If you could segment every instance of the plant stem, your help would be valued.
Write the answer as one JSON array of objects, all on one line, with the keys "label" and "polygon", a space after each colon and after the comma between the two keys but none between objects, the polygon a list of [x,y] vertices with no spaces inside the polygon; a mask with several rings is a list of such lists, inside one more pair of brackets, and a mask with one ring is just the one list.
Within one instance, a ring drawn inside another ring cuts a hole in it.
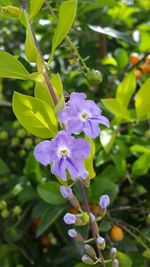
[{"label": "plant stem", "polygon": [[58,103],[58,102],[55,92],[51,83],[50,82],[48,74],[48,70],[44,60],[43,57],[39,44],[36,37],[35,33],[33,29],[32,24],[29,18],[26,7],[23,1],[21,0],[20,0],[20,4],[22,8],[27,14],[28,20],[30,27],[33,39],[36,47],[39,53],[43,66],[44,71],[43,74],[44,79],[48,87],[54,103],[56,106]]},{"label": "plant stem", "polygon": [[106,266],[102,253],[97,244],[97,239],[93,225],[93,223],[91,219],[90,209],[89,206],[87,196],[85,190],[85,188],[82,182],[80,180],[80,187],[81,191],[84,201],[86,209],[87,212],[89,216],[89,220],[91,232],[97,248],[97,253],[98,251],[99,258],[101,261],[100,265],[101,263],[103,267],[107,267]]}]

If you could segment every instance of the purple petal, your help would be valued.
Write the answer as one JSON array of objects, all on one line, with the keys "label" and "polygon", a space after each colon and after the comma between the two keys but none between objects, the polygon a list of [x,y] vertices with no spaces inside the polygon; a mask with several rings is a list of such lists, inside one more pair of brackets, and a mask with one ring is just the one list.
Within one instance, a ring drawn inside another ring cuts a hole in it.
[{"label": "purple petal", "polygon": [[100,129],[97,123],[97,122],[91,120],[87,120],[89,121],[85,122],[85,126],[84,126],[83,130],[86,135],[91,138],[96,138],[99,134],[100,136]]},{"label": "purple petal", "polygon": [[108,195],[103,195],[100,197],[99,204],[102,209],[103,209],[107,208],[110,203],[110,199]]},{"label": "purple petal", "polygon": [[77,235],[78,235],[76,230],[74,229],[69,229],[68,231],[68,235],[73,238],[77,237]]},{"label": "purple petal", "polygon": [[80,133],[82,131],[83,123],[79,118],[74,117],[70,119],[66,122],[66,128],[67,128],[66,130],[70,133]]},{"label": "purple petal", "polygon": [[61,186],[60,185],[60,189],[61,195],[65,198],[70,198],[73,194],[71,187]]},{"label": "purple petal", "polygon": [[64,217],[63,218],[64,222],[67,224],[74,224],[76,221],[76,216],[75,215],[70,213],[66,213]]},{"label": "purple petal", "polygon": [[58,176],[64,180],[66,180],[66,171],[65,173],[66,165],[66,160],[63,158],[58,158],[52,162],[54,163],[53,164],[51,168],[52,173]]},{"label": "purple petal", "polygon": [[109,121],[105,116],[101,116],[99,120],[99,123],[104,125],[108,127],[110,127],[110,125]]},{"label": "purple petal", "polygon": [[73,92],[70,97],[69,104],[69,106],[73,104],[79,104],[79,102],[83,102],[81,103],[85,102],[86,96],[87,95],[83,93],[79,93]]},{"label": "purple petal", "polygon": [[52,142],[48,141],[43,141],[41,142],[37,145],[36,146],[34,150],[34,155],[37,161],[38,161],[45,166],[46,166],[51,163],[50,162],[56,158],[56,155],[55,150],[52,144]]},{"label": "purple petal", "polygon": [[70,117],[70,109],[67,107],[63,109],[59,112],[58,116],[58,120],[61,122],[64,122],[68,120]]},{"label": "purple petal", "polygon": [[95,117],[96,115],[96,117],[101,115],[102,111],[96,104],[93,100],[87,100],[86,103],[86,108],[89,112],[91,115],[91,117]]},{"label": "purple petal", "polygon": [[76,159],[80,159],[87,158],[89,155],[91,150],[90,145],[86,140],[82,138],[77,138],[79,139],[76,139],[72,147],[71,151],[73,155],[73,157],[78,158]]},{"label": "purple petal", "polygon": [[84,162],[82,160],[78,160],[74,158],[70,158],[72,157],[68,158],[67,158],[66,162],[66,166],[70,174],[73,179],[78,178],[82,175],[84,175],[86,171],[84,166]]}]

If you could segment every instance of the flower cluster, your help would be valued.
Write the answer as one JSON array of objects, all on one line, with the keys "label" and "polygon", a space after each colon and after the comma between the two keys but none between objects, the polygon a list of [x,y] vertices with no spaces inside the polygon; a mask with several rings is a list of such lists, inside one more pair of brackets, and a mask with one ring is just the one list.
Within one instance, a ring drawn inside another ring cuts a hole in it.
[{"label": "flower cluster", "polygon": [[107,118],[101,115],[102,113],[101,109],[91,100],[86,100],[86,95],[83,93],[72,93],[66,107],[58,113],[58,118],[59,122],[64,123],[66,129],[62,131],[58,132],[57,136],[50,141],[47,140],[40,143],[35,147],[34,153],[36,160],[45,166],[51,164],[51,172],[59,177],[64,180],[68,179],[67,178],[66,171],[68,171],[72,179],[78,178],[81,179],[86,179],[88,175],[84,165],[84,159],[88,157],[90,153],[90,145],[86,139],[80,138],[75,138],[70,134],[78,134],[83,131],[88,137],[93,138],[97,137],[100,133],[99,123],[107,126],[109,126],[109,122]]}]

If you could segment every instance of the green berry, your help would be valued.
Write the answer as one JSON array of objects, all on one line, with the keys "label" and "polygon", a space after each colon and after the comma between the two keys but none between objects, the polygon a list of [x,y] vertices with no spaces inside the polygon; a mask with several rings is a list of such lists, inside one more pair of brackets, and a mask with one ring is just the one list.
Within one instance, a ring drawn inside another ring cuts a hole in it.
[{"label": "green berry", "polygon": [[22,186],[20,184],[16,184],[18,185],[15,185],[11,192],[12,192],[13,195],[16,196],[23,190]]},{"label": "green berry", "polygon": [[87,77],[88,80],[91,85],[95,86],[99,85],[102,81],[102,75],[100,71],[92,69],[92,70],[88,72]]},{"label": "green berry", "polygon": [[1,215],[4,219],[8,217],[10,213],[8,209],[3,209],[1,213]]},{"label": "green berry", "polygon": [[3,200],[1,201],[0,202],[0,210],[2,210],[6,208],[7,206],[7,202]]},{"label": "green berry", "polygon": [[5,141],[8,139],[8,132],[6,131],[2,131],[0,134],[0,140]]},{"label": "green berry", "polygon": [[17,120],[13,122],[12,125],[13,128],[16,129],[20,128],[21,125],[20,124]]},{"label": "green berry", "polygon": [[24,142],[24,145],[28,148],[30,148],[33,144],[33,142],[31,138],[26,138]]},{"label": "green berry", "polygon": [[13,213],[13,215],[17,215],[17,216],[21,214],[22,210],[20,206],[15,206],[12,211]]},{"label": "green berry", "polygon": [[23,149],[22,148],[19,152],[19,156],[22,157],[24,157],[26,155],[26,151]]},{"label": "green berry", "polygon": [[11,145],[14,146],[16,146],[20,144],[20,139],[17,137],[13,137],[11,141]]},{"label": "green berry", "polygon": [[18,129],[20,130],[17,130],[16,135],[21,138],[22,138],[26,136],[26,130],[22,129]]}]

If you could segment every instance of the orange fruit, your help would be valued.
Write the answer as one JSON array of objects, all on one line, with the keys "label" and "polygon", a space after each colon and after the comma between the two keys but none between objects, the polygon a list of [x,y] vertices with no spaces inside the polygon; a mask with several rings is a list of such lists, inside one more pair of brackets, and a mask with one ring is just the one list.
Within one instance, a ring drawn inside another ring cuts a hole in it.
[{"label": "orange fruit", "polygon": [[136,70],[135,70],[134,74],[136,78],[136,79],[140,79],[142,75],[142,72],[138,69]]},{"label": "orange fruit", "polygon": [[49,243],[49,237],[47,236],[42,236],[41,239],[41,244],[46,247],[49,246],[50,241]]},{"label": "orange fruit", "polygon": [[136,53],[132,53],[129,58],[130,63],[133,65],[137,65],[139,62],[139,55]]},{"label": "orange fruit", "polygon": [[150,54],[145,58],[145,62],[149,64],[150,64]]},{"label": "orange fruit", "polygon": [[124,232],[122,228],[118,226],[115,226],[115,224],[112,228],[110,233],[111,235],[112,240],[117,241],[121,241],[124,237]]},{"label": "orange fruit", "polygon": [[142,73],[146,74],[150,73],[150,64],[145,63],[140,65],[140,70],[141,68]]}]

